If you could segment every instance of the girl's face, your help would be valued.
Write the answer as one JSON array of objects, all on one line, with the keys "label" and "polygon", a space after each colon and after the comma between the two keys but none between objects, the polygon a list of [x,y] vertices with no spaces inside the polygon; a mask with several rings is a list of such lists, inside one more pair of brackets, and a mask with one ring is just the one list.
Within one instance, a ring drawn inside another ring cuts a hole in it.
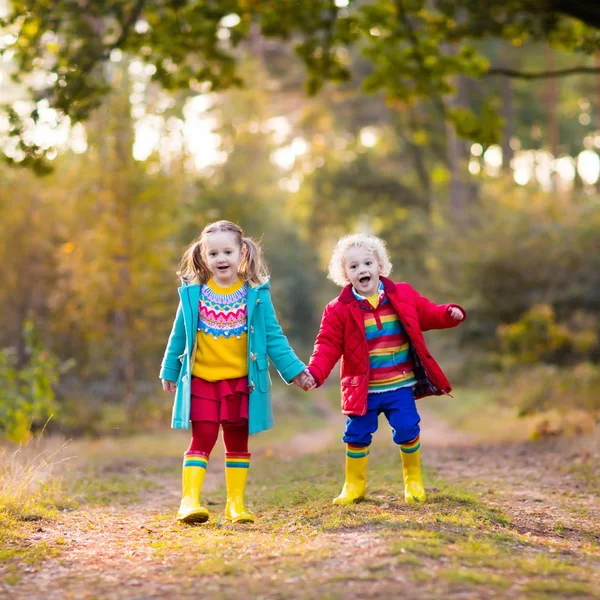
[{"label": "girl's face", "polygon": [[227,287],[233,285],[238,279],[238,269],[243,257],[242,250],[238,244],[237,238],[234,233],[227,231],[216,231],[205,235],[205,257],[209,268],[213,274],[213,278],[216,284],[222,287]]},{"label": "girl's face", "polygon": [[349,248],[344,255],[344,264],[346,276],[357,292],[364,297],[369,297],[377,293],[379,286],[380,265],[376,257],[372,251],[366,248],[353,246]]}]

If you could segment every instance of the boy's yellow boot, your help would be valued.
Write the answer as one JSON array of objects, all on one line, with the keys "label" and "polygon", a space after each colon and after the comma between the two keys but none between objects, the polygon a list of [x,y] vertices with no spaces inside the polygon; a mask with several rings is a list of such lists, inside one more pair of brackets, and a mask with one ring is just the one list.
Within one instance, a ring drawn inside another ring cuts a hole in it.
[{"label": "boy's yellow boot", "polygon": [[366,493],[366,473],[370,446],[362,447],[353,446],[348,443],[346,453],[346,471],[345,482],[341,493],[333,500],[333,504],[344,505],[348,505],[356,502],[364,497]]},{"label": "boy's yellow boot", "polygon": [[225,518],[233,523],[245,523],[254,522],[255,518],[253,514],[247,510],[244,504],[244,496],[248,473],[250,458],[250,453],[226,453],[225,457],[226,465],[226,473],[227,501],[225,511]]},{"label": "boy's yellow boot", "polygon": [[400,445],[400,452],[402,460],[405,489],[405,500],[409,503],[418,502],[420,503],[425,501],[426,497],[425,491],[422,480],[420,454],[420,439],[418,435],[414,440]]},{"label": "boy's yellow boot", "polygon": [[179,510],[177,516],[177,521],[188,524],[201,523],[206,522],[209,517],[209,513],[207,509],[200,505],[200,494],[205,478],[208,459],[206,455],[198,453],[187,453],[184,457],[182,477],[182,498]]}]

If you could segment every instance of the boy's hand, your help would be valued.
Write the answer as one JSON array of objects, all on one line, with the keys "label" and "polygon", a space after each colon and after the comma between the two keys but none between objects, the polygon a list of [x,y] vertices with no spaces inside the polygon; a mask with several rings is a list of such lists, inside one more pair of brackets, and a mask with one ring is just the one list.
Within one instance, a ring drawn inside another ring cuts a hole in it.
[{"label": "boy's hand", "polygon": [[307,391],[316,388],[316,383],[312,375],[308,369],[305,370],[291,380],[299,387],[305,391]]},{"label": "boy's hand", "polygon": [[174,382],[162,379],[162,386],[164,391],[170,393],[174,393],[176,389],[176,383]]},{"label": "boy's hand", "polygon": [[461,321],[465,318],[463,313],[459,308],[455,307],[450,307],[449,306],[448,311],[452,319],[456,321]]}]

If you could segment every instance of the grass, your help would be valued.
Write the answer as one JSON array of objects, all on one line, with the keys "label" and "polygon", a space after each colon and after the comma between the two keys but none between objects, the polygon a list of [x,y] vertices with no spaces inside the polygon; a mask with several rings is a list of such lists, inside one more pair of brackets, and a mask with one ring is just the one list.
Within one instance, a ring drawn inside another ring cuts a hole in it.
[{"label": "grass", "polygon": [[[104,534],[122,561],[123,579],[131,579],[129,571],[139,558],[152,586],[176,580],[180,597],[191,597],[199,582],[206,597],[235,598],[242,588],[248,597],[346,598],[350,585],[354,596],[390,597],[402,589],[404,593],[420,597],[504,597],[531,598],[592,597],[599,584],[594,567],[600,555],[597,544],[590,539],[575,552],[566,538],[560,547],[541,538],[531,538],[521,524],[522,515],[505,512],[472,492],[484,485],[474,480],[459,486],[447,483],[442,474],[425,470],[429,501],[421,506],[404,503],[400,456],[388,441],[389,431],[382,427],[387,443],[373,443],[368,472],[368,495],[364,502],[344,508],[330,503],[343,484],[344,451],[340,441],[328,450],[285,457],[278,449],[283,440],[293,439],[298,421],[315,432],[324,427],[324,417],[308,405],[300,405],[292,420],[283,419],[272,435],[262,435],[253,440],[253,457],[246,497],[257,518],[257,523],[238,527],[222,521],[225,500],[220,446],[208,466],[220,484],[202,494],[212,516],[205,525],[189,527],[174,522],[177,499],[167,495],[178,488],[182,453],[189,439],[189,432],[161,432],[158,444],[156,434],[76,442],[66,449],[78,458],[61,466],[63,475],[57,479],[50,455],[20,454],[10,471],[2,471],[0,493],[0,581],[9,587],[18,585],[24,565],[58,559],[73,546],[68,533],[72,527],[91,536]],[[37,527],[64,523],[62,535],[33,543]],[[583,468],[572,474],[591,490],[595,484],[594,474]],[[97,574],[89,593],[98,597],[110,595]],[[127,518],[137,511],[144,516],[143,525],[127,525]],[[557,517],[553,530],[557,534],[568,533],[565,524]],[[105,523],[113,513],[122,527],[118,532]],[[163,499],[159,508],[154,507],[148,498]]]},{"label": "grass", "polygon": [[539,418],[535,416],[519,417],[517,408],[513,406],[500,405],[496,400],[497,396],[493,390],[486,389],[456,388],[452,393],[453,398],[445,396],[431,397],[427,398],[427,409],[434,413],[453,427],[472,435],[477,439],[484,439],[489,442],[512,441],[528,439],[535,427]]},{"label": "grass", "polygon": [[26,565],[37,564],[43,560],[56,554],[56,550],[44,542],[32,545],[29,541],[30,534],[39,528],[39,523],[55,517],[59,510],[72,508],[76,505],[65,491],[63,481],[55,475],[55,471],[61,471],[61,462],[67,459],[65,444],[58,442],[40,445],[39,440],[24,446],[14,448],[0,447],[0,570],[6,570],[5,581],[19,582],[21,569],[16,567],[15,563]]},{"label": "grass", "polygon": [[158,561],[177,554],[173,567],[176,578],[200,577],[226,598],[241,586],[250,593],[290,594],[296,582],[309,587],[311,597],[342,598],[349,581],[357,593],[366,593],[372,585],[392,590],[398,575],[431,597],[438,597],[444,590],[496,594],[511,590],[520,594],[543,594],[543,577],[553,580],[548,586],[560,597],[592,587],[589,565],[579,564],[576,557],[552,554],[547,546],[527,541],[504,512],[490,507],[462,488],[448,485],[441,479],[433,479],[438,491],[430,492],[430,501],[420,507],[403,503],[398,458],[383,447],[372,451],[369,473],[369,495],[365,501],[350,507],[335,507],[329,502],[341,487],[343,456],[333,451],[286,460],[277,456],[254,460],[247,496],[258,517],[257,524],[240,528],[219,521],[224,503],[223,488],[210,493],[212,516],[207,524],[195,528],[173,525],[172,514],[156,514],[151,533],[145,541]]}]

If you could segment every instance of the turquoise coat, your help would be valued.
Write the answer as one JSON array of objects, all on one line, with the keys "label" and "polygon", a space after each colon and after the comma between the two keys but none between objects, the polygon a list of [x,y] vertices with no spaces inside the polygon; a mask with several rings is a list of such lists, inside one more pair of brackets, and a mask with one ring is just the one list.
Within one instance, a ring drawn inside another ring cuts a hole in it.
[{"label": "turquoise coat", "polygon": [[[270,282],[254,287],[248,286],[247,302],[249,389],[249,433],[254,434],[269,429],[273,426],[273,417],[270,392],[271,380],[268,371],[268,357],[272,361],[282,378],[288,383],[305,369],[305,364],[297,358],[289,344],[277,320],[270,294]],[[190,429],[190,389],[193,354],[197,338],[199,303],[201,286],[197,284],[183,284],[179,289],[180,301],[172,329],[162,363],[160,378],[177,383],[172,415],[172,428]]]}]

